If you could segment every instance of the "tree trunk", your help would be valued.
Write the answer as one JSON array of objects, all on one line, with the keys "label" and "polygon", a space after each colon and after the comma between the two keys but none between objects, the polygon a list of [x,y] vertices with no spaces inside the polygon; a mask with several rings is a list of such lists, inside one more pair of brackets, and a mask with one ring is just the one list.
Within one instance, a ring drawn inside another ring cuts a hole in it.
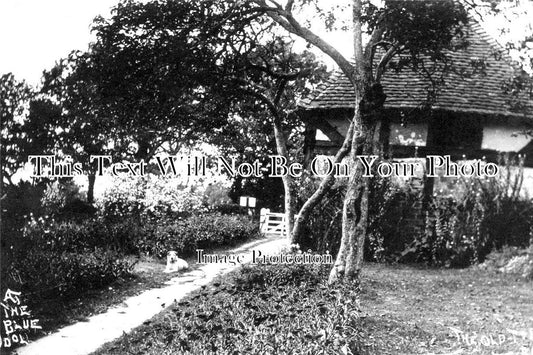
[{"label": "tree trunk", "polygon": [[362,266],[365,237],[368,223],[368,179],[362,177],[362,169],[356,155],[368,151],[369,141],[373,138],[367,124],[363,122],[361,109],[362,109],[363,94],[369,86],[369,75],[365,71],[364,59],[362,41],[362,24],[361,20],[362,6],[361,0],[354,0],[353,5],[355,71],[353,80],[355,97],[354,110],[354,116],[352,120],[355,130],[351,143],[349,162],[351,171],[343,206],[342,229],[341,245],[334,265],[330,273],[328,281],[330,284],[341,281],[347,282],[357,280]]},{"label": "tree trunk", "polygon": [[384,159],[388,159],[391,158],[390,145],[390,120],[389,115],[385,114],[386,115],[381,115],[380,119],[379,132],[379,141],[380,145],[381,153]]},{"label": "tree trunk", "polygon": [[94,202],[94,189],[96,177],[96,174],[94,173],[90,173],[88,176],[88,185],[87,198],[87,202],[91,204]]},{"label": "tree trunk", "polygon": [[[294,211],[293,200],[292,185],[293,177],[287,174],[282,177],[282,181],[284,186],[284,199],[285,205],[286,227],[289,239],[292,240],[291,235],[292,230],[294,222]],[[274,122],[274,135],[275,135],[277,151],[279,155],[285,157],[289,162],[289,156],[287,146],[287,140],[282,128],[280,121],[276,119]]]},{"label": "tree trunk", "polygon": [[313,158],[313,154],[316,143],[316,135],[317,129],[309,124],[306,124],[304,135],[304,144],[303,148],[304,160],[303,165],[305,170],[309,169],[311,162]]},{"label": "tree trunk", "polygon": [[349,179],[346,193],[343,205],[342,226],[342,234],[341,245],[334,266],[330,272],[329,281],[330,284],[340,281],[353,281],[358,279],[362,268],[364,253],[364,245],[368,224],[369,196],[369,178],[363,177],[362,174],[363,169],[357,157],[358,153],[366,154],[371,153],[372,141],[371,129],[363,123],[361,133],[364,138],[355,143],[359,149],[353,149],[356,153],[350,154],[350,165],[352,172]]},{"label": "tree trunk", "polygon": [[[298,243],[301,234],[303,230],[303,227],[315,206],[318,204],[331,188],[335,181],[335,177],[333,173],[324,177],[318,188],[308,200],[304,204],[300,210],[294,224],[292,232],[292,243],[294,244]],[[345,156],[350,152],[351,142],[354,135],[354,130],[355,122],[353,119],[349,127],[344,141],[342,146],[335,156],[333,163],[340,163]]]}]

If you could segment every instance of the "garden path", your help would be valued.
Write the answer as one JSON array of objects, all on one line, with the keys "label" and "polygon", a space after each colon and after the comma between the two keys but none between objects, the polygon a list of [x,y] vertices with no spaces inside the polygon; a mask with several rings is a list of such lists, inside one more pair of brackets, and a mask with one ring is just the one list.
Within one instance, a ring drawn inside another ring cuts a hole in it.
[{"label": "garden path", "polygon": [[[60,355],[76,355],[89,354],[97,349],[105,343],[113,340],[125,333],[130,331],[163,310],[184,297],[191,292],[212,281],[216,276],[227,273],[237,268],[240,265],[214,263],[204,265],[192,271],[181,273],[167,282],[168,286],[148,290],[138,295],[125,300],[120,306],[109,309],[107,312],[93,316],[84,321],[62,328],[57,332],[37,340],[17,350],[16,354],[23,355],[45,355],[49,354]],[[245,254],[245,264],[251,261],[252,250],[261,251],[264,255],[276,253],[289,244],[287,238],[271,237],[248,243],[236,249],[228,250],[226,254]]]}]

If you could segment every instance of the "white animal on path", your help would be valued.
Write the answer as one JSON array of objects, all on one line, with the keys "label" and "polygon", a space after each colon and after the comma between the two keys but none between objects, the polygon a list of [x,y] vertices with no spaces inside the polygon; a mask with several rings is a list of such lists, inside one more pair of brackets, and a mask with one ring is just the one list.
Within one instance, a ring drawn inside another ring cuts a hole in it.
[{"label": "white animal on path", "polygon": [[167,264],[164,273],[169,273],[176,272],[182,270],[188,269],[189,267],[188,263],[184,260],[179,258],[176,251],[169,251],[167,257]]}]

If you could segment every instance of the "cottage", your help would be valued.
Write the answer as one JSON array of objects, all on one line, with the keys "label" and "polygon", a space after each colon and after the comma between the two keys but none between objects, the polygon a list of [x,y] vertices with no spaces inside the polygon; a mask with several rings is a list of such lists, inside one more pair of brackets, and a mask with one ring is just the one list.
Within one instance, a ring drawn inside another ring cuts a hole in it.
[{"label": "cottage", "polygon": [[[533,110],[516,111],[513,97],[505,92],[504,84],[516,74],[516,68],[502,47],[487,34],[475,20],[471,19],[465,30],[468,47],[448,54],[452,70],[442,71],[443,85],[432,86],[430,80],[422,74],[406,68],[400,70],[388,69],[381,82],[387,97],[382,115],[378,119],[381,125],[381,132],[386,131],[387,150],[393,158],[422,157],[434,154],[448,154],[454,159],[485,159],[496,162],[500,152],[526,155],[525,166],[533,166],[533,139],[522,132],[533,124]],[[337,72],[311,95],[300,103],[299,113],[306,123],[306,153],[308,157],[317,154],[333,155],[341,145],[353,113],[354,96],[352,85],[341,72]],[[526,107],[533,107],[531,101],[525,100]],[[428,107],[428,92],[433,95]]]}]

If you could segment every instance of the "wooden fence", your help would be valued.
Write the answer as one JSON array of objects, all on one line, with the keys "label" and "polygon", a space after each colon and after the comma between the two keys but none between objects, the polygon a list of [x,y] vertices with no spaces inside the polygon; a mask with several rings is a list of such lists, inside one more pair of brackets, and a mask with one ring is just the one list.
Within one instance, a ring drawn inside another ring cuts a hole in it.
[{"label": "wooden fence", "polygon": [[274,213],[267,209],[262,208],[260,212],[260,229],[261,233],[270,235],[287,236],[287,224],[286,217],[284,213]]}]

